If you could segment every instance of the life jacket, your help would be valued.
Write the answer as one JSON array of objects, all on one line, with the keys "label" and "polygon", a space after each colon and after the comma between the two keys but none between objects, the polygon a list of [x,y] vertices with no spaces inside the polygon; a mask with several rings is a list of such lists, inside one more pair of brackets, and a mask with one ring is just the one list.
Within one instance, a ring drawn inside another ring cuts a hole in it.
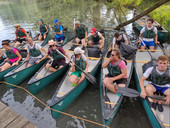
[{"label": "life jacket", "polygon": [[[80,69],[84,70],[86,67],[86,62],[83,60],[82,55],[79,60],[76,60],[75,58],[75,63],[79,68],[80,66]],[[81,71],[76,67],[75,70],[77,71]]]},{"label": "life jacket", "polygon": [[40,28],[40,32],[44,34],[46,31],[47,31],[45,26],[47,25],[45,24],[39,26]]},{"label": "life jacket", "polygon": [[125,43],[125,38],[124,40],[123,34],[121,34],[122,36],[121,40],[116,40],[116,44],[119,45],[122,43]]},{"label": "life jacket", "polygon": [[95,38],[92,34],[92,40],[95,42],[97,42],[101,39],[100,36],[99,36],[97,31],[96,30],[96,34]]},{"label": "life jacket", "polygon": [[37,49],[36,50],[35,44],[36,46],[35,42],[33,48],[31,48],[28,44],[28,48],[29,50],[30,56],[35,57],[39,56],[40,54],[41,56],[41,51]]},{"label": "life jacket", "polygon": [[5,49],[5,52],[7,56],[9,59],[13,59],[19,57],[13,52],[14,50],[14,48],[11,48],[13,49],[6,51]]},{"label": "life jacket", "polygon": [[20,28],[20,29],[21,30],[17,31],[16,32],[17,37],[21,38],[25,38],[26,36],[26,34],[22,31],[20,31],[24,28]]},{"label": "life jacket", "polygon": [[149,30],[147,27],[148,26],[145,26],[145,30],[142,35],[143,38],[154,38],[155,36],[155,35],[154,31],[153,31],[155,27],[153,25],[152,29]]},{"label": "life jacket", "polygon": [[61,27],[60,23],[59,26],[54,25],[54,32],[60,32],[60,25]]},{"label": "life jacket", "polygon": [[170,84],[170,70],[168,67],[166,71],[164,71],[166,72],[161,75],[156,71],[156,66],[153,67],[155,68],[153,68],[149,77],[151,82],[155,84],[163,86],[163,85]]},{"label": "life jacket", "polygon": [[85,25],[81,24],[80,27],[81,28],[76,27],[76,31],[78,39],[79,38],[85,38],[85,35],[86,29]]},{"label": "life jacket", "polygon": [[65,58],[58,52],[56,51],[60,49],[58,48],[56,48],[58,49],[54,51],[50,49],[50,56],[55,60],[61,60]]},{"label": "life jacket", "polygon": [[109,72],[110,75],[113,76],[117,76],[121,74],[122,73],[121,70],[118,66],[118,65],[122,60],[125,61],[125,62],[127,66],[127,62],[125,60],[121,59],[117,62],[117,63],[113,65],[114,64],[110,63],[109,64],[107,68]]}]

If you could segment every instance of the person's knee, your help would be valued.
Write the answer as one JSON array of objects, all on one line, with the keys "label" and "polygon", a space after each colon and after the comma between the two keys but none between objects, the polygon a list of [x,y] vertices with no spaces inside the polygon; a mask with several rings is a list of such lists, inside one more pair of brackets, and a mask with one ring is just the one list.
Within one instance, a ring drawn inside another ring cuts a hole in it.
[{"label": "person's knee", "polygon": [[47,63],[45,67],[47,68],[45,69],[48,69],[50,65]]},{"label": "person's knee", "polygon": [[107,86],[108,82],[108,79],[106,77],[103,81],[104,86]]},{"label": "person's knee", "polygon": [[148,87],[147,85],[145,89],[147,94],[152,93],[154,93],[154,91],[153,87],[152,87],[148,85]]},{"label": "person's knee", "polygon": [[90,42],[89,40],[88,45],[92,45],[93,44],[91,40]]},{"label": "person's knee", "polygon": [[76,83],[76,79],[72,76],[70,79],[70,83],[72,84]]}]

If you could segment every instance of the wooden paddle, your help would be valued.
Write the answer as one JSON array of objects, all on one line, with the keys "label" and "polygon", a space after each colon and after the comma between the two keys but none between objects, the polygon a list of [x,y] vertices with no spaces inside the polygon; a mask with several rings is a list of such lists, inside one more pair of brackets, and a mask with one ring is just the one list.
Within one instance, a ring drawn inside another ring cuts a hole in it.
[{"label": "wooden paddle", "polygon": [[[80,67],[75,64],[76,67],[85,74],[87,80],[91,82],[92,84],[96,86],[97,85],[98,85],[96,78],[94,76],[90,74],[85,73]],[[56,50],[56,51],[66,58],[66,59],[72,63],[68,58],[57,49]]]},{"label": "wooden paddle", "polygon": [[[139,97],[140,95],[140,93],[134,89],[122,87],[118,87],[117,93],[123,95],[123,96],[132,97]],[[146,96],[148,97],[159,100],[166,101],[165,99],[158,97]]]}]

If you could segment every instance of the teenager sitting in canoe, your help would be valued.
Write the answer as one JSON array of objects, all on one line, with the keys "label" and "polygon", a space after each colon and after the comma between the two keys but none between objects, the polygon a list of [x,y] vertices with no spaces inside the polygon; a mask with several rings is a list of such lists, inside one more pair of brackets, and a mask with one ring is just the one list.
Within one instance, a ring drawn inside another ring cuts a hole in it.
[{"label": "teenager sitting in canoe", "polygon": [[[83,55],[84,51],[79,47],[76,47],[74,50],[74,54],[71,58],[72,65],[71,70],[72,73],[70,79],[71,86],[75,86],[79,84],[81,81],[85,79],[85,74],[77,68],[76,68],[75,64],[76,65],[82,69],[83,71],[87,73],[88,67],[88,63],[86,58],[84,54]],[[78,78],[81,77],[80,79]]]},{"label": "teenager sitting in canoe", "polygon": [[[147,46],[151,49],[149,50],[154,50],[155,48],[155,43],[160,43],[156,40],[158,39],[157,32],[157,28],[154,26],[153,25],[154,20],[152,19],[148,19],[147,22],[147,26],[143,27],[141,31],[140,32],[138,43],[139,43],[141,42],[141,47],[141,48],[139,49],[144,50],[146,45]],[[143,44],[141,41],[140,38],[142,37],[143,39]]]},{"label": "teenager sitting in canoe", "polygon": [[18,65],[20,60],[22,59],[22,57],[17,49],[10,46],[8,41],[2,41],[2,46],[4,47],[7,58],[3,61],[7,62],[0,67],[1,71],[3,71],[15,65]]},{"label": "teenager sitting in canoe", "polygon": [[125,34],[119,34],[119,32],[116,32],[113,39],[112,49],[118,48],[121,43],[124,43],[128,45],[128,40]]},{"label": "teenager sitting in canoe", "polygon": [[[39,63],[46,58],[47,58],[48,55],[47,54],[46,50],[41,46],[38,44],[33,42],[32,38],[31,37],[27,37],[26,39],[28,43],[27,50],[27,56],[25,60],[24,61],[26,62],[30,56],[30,58],[28,62],[27,67],[29,67],[36,63],[37,65]],[[41,51],[44,51],[46,54],[44,57],[42,56]]]},{"label": "teenager sitting in canoe", "polygon": [[[152,97],[154,96],[154,92],[159,92],[165,95],[166,103],[166,104],[170,104],[170,70],[168,67],[167,69],[168,63],[168,57],[164,55],[158,57],[157,66],[154,66],[147,69],[140,80],[141,93],[140,95],[141,97],[146,98],[147,95]],[[154,99],[153,100],[152,106],[155,110],[156,109],[158,105],[158,109],[161,113],[163,110],[163,109],[162,105],[161,105],[163,101],[160,100],[158,101]],[[144,82],[148,77],[150,81],[150,82],[145,88],[144,86]]]},{"label": "teenager sitting in canoe", "polygon": [[104,44],[104,41],[105,39],[101,33],[96,30],[96,28],[92,28],[90,33],[89,33],[87,37],[85,37],[85,41],[87,41],[88,38],[90,38],[88,42],[88,45],[99,45],[99,49],[103,49],[102,48]]},{"label": "teenager sitting in canoe", "polygon": [[62,43],[64,39],[63,30],[63,29],[62,25],[59,24],[58,19],[56,19],[53,21],[54,25],[54,32],[52,33],[56,34],[56,40],[58,43]]},{"label": "teenager sitting in canoe", "polygon": [[83,50],[86,46],[85,37],[87,37],[87,30],[85,25],[80,24],[80,22],[78,21],[76,21],[75,24],[76,27],[74,29],[76,37],[76,42],[79,43],[81,42],[83,46]]},{"label": "teenager sitting in canoe", "polygon": [[46,69],[52,72],[56,72],[55,71],[60,69],[61,68],[65,65],[66,61],[65,57],[58,52],[57,51],[57,50],[61,52],[63,54],[68,58],[70,59],[70,58],[67,54],[62,47],[59,47],[57,46],[55,41],[51,40],[50,40],[48,44],[49,46],[48,52],[48,56],[52,62],[46,64]]},{"label": "teenager sitting in canoe", "polygon": [[22,28],[21,28],[19,24],[15,24],[16,31],[15,32],[16,38],[14,39],[16,42],[14,46],[14,47],[18,47],[22,42],[23,44],[23,41],[26,41],[26,37],[29,36],[26,31]]},{"label": "teenager sitting in canoe", "polygon": [[[117,92],[117,87],[117,86],[122,87],[125,87],[127,82],[127,67],[125,61],[121,59],[121,54],[119,50],[117,49],[113,49],[115,50],[112,50],[110,58],[105,62],[102,65],[103,68],[108,68],[108,72],[109,72],[106,76],[106,77],[103,81],[104,86],[111,91],[115,93]],[[114,86],[113,83],[115,83],[118,85],[116,86]]]},{"label": "teenager sitting in canoe", "polygon": [[42,19],[40,19],[39,22],[40,26],[39,27],[39,37],[38,38],[40,41],[45,39],[48,33],[48,29],[46,23],[45,25]]}]

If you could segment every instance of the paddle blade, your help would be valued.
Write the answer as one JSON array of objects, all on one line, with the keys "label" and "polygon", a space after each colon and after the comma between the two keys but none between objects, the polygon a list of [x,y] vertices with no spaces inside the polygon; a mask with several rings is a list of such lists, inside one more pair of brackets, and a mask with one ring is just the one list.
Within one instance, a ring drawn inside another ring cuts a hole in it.
[{"label": "paddle blade", "polygon": [[122,87],[118,87],[117,93],[123,95],[123,96],[132,97],[138,97],[140,95],[139,92],[133,89],[129,88]]},{"label": "paddle blade", "polygon": [[97,80],[93,75],[89,74],[86,73],[85,76],[86,74],[86,79],[91,83],[96,86],[98,85]]}]

